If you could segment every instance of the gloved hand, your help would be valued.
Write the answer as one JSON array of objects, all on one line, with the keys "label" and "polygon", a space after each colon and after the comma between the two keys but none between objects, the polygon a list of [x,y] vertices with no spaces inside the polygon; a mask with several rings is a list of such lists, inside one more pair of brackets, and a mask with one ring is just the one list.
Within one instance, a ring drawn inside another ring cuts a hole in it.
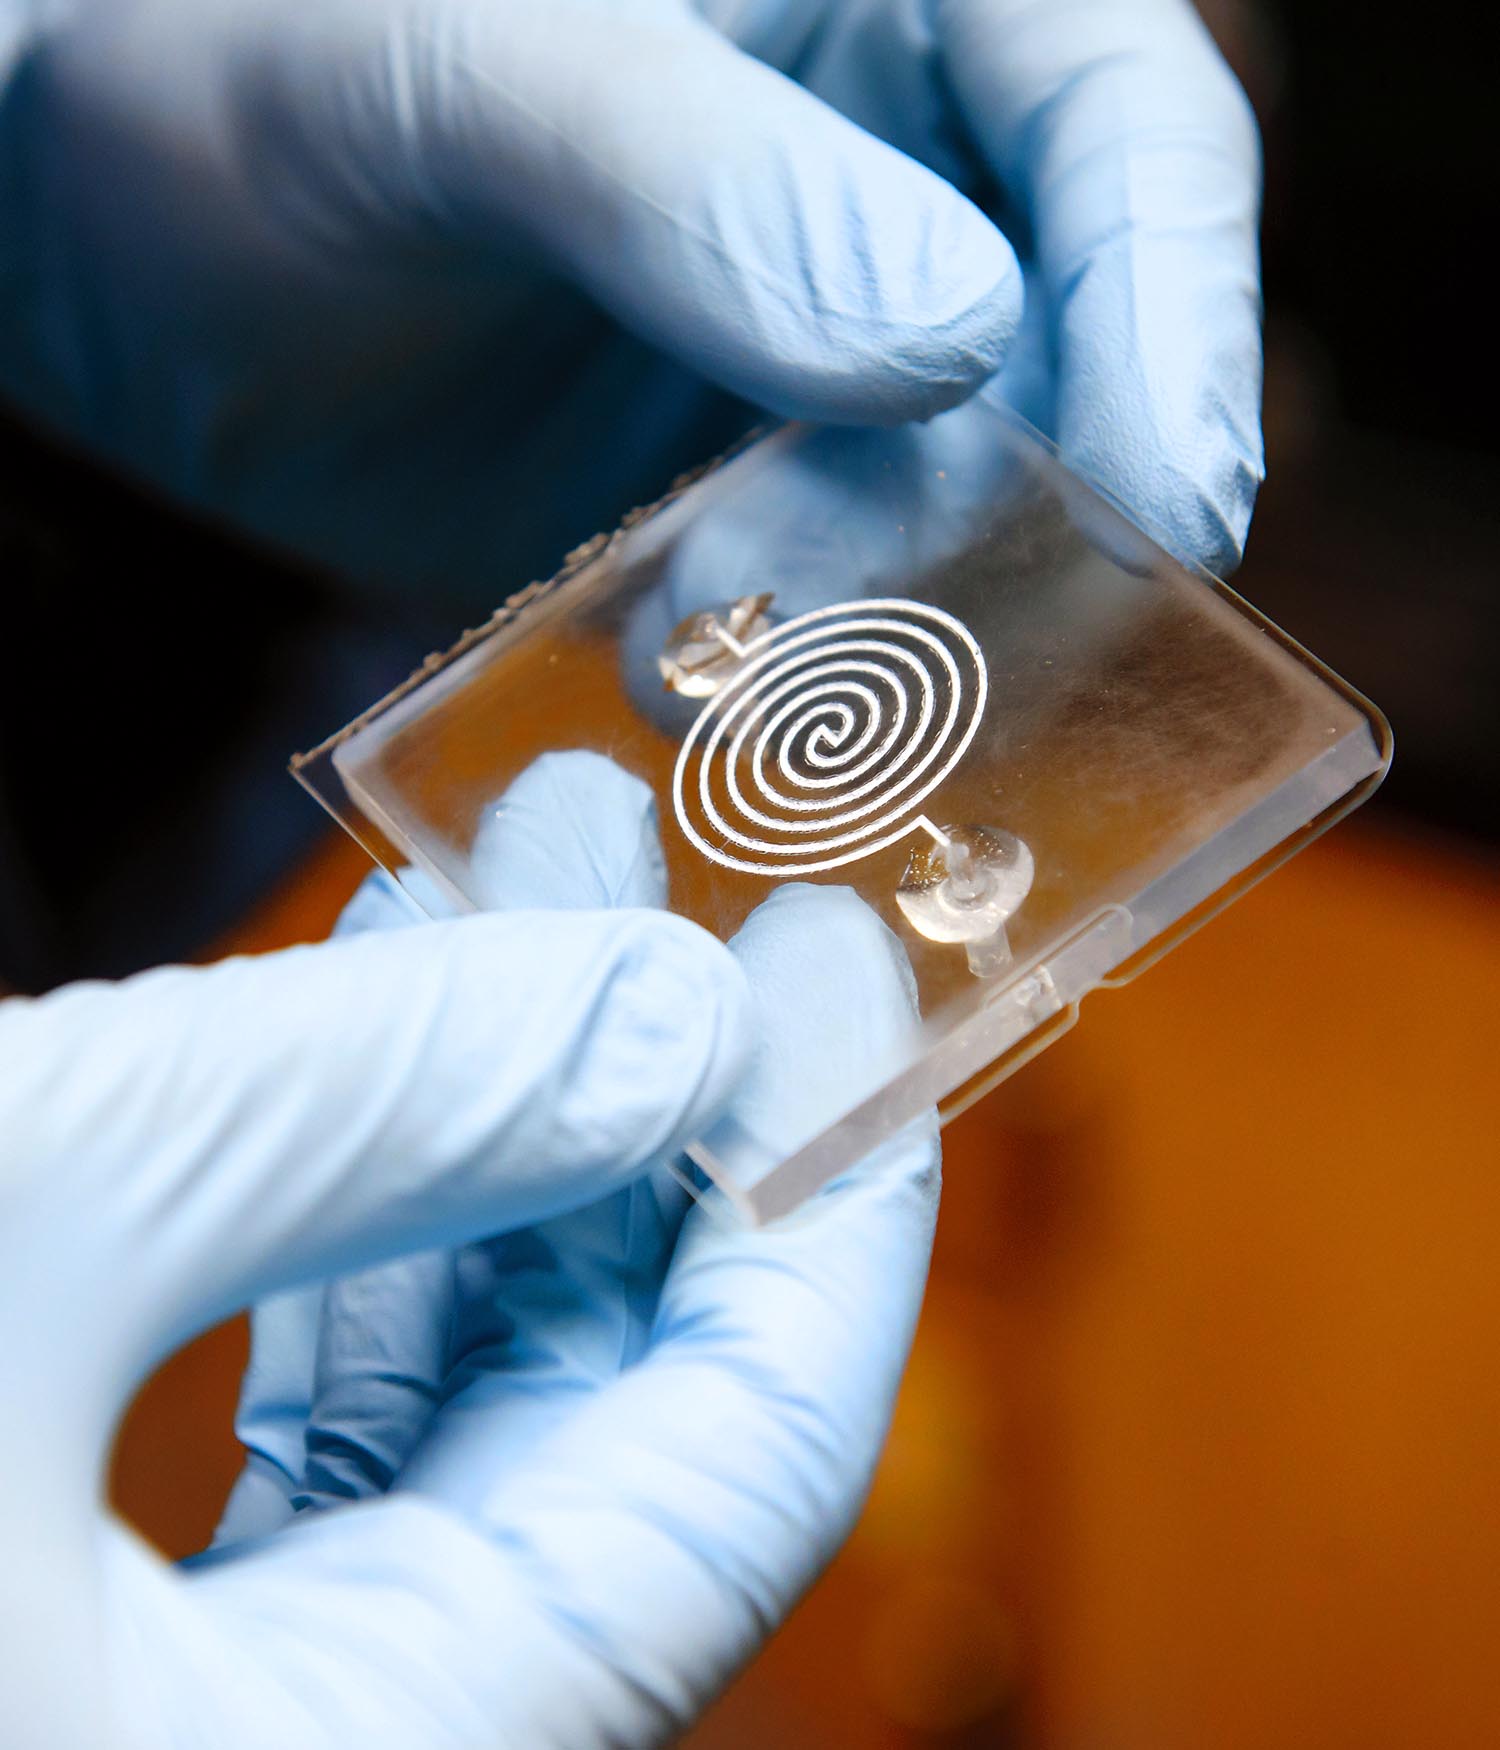
[{"label": "gloved hand", "polygon": [[[1237,558],[1260,473],[1256,135],[1249,109],[1186,0],[751,0],[317,0],[65,0],[10,19],[0,42],[0,390],[64,431],[192,502],[363,577],[468,591],[469,605],[489,605],[714,449],[756,408],[855,425],[923,419],[960,401],[1005,364],[1000,390],[1183,553],[1223,570]],[[845,485],[835,478],[823,510],[837,516]]]},{"label": "gloved hand", "polygon": [[[0,1686],[8,1744],[244,1747],[646,1744],[661,1741],[697,1710],[786,1611],[851,1524],[881,1438],[920,1297],[936,1193],[933,1136],[910,1134],[818,1199],[793,1226],[757,1234],[690,1212],[659,1164],[731,1099],[738,1121],[793,1136],[855,1062],[890,1048],[911,1019],[904,962],[883,926],[841,889],[786,888],[752,917],[729,953],[685,923],[642,910],[547,909],[385,930],[412,915],[383,877],[365,887],[335,945],[0,1005],[6,1222],[0,1228],[0,1338],[6,1423],[0,1508]],[[98,1482],[111,1424],[134,1378],[187,1331],[263,1294],[241,1422],[255,1454],[215,1551],[185,1572],[169,1570],[99,1511]],[[492,892],[498,904],[633,908],[663,897],[650,798],[636,782],[588,755],[543,760],[513,791]],[[805,1061],[816,1039],[824,1074],[809,1088]]]}]

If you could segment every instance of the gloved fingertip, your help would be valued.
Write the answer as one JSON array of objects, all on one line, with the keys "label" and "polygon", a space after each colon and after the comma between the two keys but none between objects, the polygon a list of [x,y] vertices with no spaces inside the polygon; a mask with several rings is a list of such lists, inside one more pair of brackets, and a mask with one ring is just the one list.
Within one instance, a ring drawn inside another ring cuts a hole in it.
[{"label": "gloved fingertip", "polygon": [[731,945],[739,963],[751,969],[751,983],[786,975],[805,980],[810,959],[839,974],[839,984],[823,993],[835,1002],[857,988],[866,990],[870,1000],[902,1008],[909,1015],[915,1004],[915,985],[909,962],[897,938],[875,912],[847,885],[786,881],[771,892],[754,911]]},{"label": "gloved fingertip", "polygon": [[916,1021],[915,991],[909,964],[897,939],[879,917],[848,887],[791,882],[781,885],[756,908],[730,945],[748,983],[754,1021],[754,1057],[729,1109],[704,1140],[722,1162],[775,1160],[792,1154],[869,1093],[903,1062]]},{"label": "gloved fingertip", "polygon": [[[751,1057],[753,1012],[748,980],[733,953],[709,933],[685,918],[662,912],[621,913],[615,974],[600,1028],[611,1030],[627,1060],[619,1065],[620,1113],[641,1105],[641,1116],[635,1127],[641,1159],[677,1151],[715,1117],[737,1087]],[[645,1110],[654,1109],[666,1125],[653,1136]]]},{"label": "gloved fingertip", "polygon": [[1225,445],[1220,457],[1190,474],[1180,466],[1160,464],[1153,469],[1146,494],[1131,506],[1172,554],[1225,579],[1240,565],[1256,499],[1264,472],[1259,460],[1240,447]]},{"label": "gloved fingertip", "polygon": [[[935,1222],[941,1186],[941,1155],[939,1122],[937,1112],[929,1110],[819,1190],[814,1196],[783,1220],[784,1226],[827,1218],[844,1226],[850,1221],[865,1218],[885,1223],[910,1224],[929,1238]],[[858,1206],[864,1217],[855,1217],[849,1206]]]},{"label": "gloved fingertip", "polygon": [[1019,331],[1025,299],[1022,272],[1009,242],[977,208],[947,185],[936,185],[900,206],[889,198],[872,198],[861,222],[869,235],[854,245],[804,313],[805,342],[780,349],[765,365],[760,382],[751,385],[755,400],[784,416],[832,424],[885,425],[927,420],[965,400],[1002,367]]},{"label": "gloved fingertip", "polygon": [[[1150,404],[1120,393],[1090,398],[1075,384],[1065,405],[1060,436],[1064,459],[1084,478],[1105,489],[1137,524],[1177,557],[1223,578],[1239,565],[1264,470],[1264,450],[1260,431],[1258,382],[1235,382],[1236,373],[1225,373],[1235,392],[1193,393],[1193,383]],[[1131,559],[1114,553],[1120,562],[1135,570]]]},{"label": "gloved fingertip", "polygon": [[555,910],[655,907],[665,904],[666,872],[658,835],[656,804],[650,787],[605,756],[580,748],[543,754],[521,773],[481,821],[471,853],[471,891],[485,909],[532,908]]},{"label": "gloved fingertip", "polygon": [[1258,451],[1253,455],[1242,453],[1226,456],[1216,490],[1200,499],[1197,526],[1192,532],[1190,550],[1198,563],[1219,577],[1228,577],[1241,563],[1257,496],[1265,474],[1263,461]]}]

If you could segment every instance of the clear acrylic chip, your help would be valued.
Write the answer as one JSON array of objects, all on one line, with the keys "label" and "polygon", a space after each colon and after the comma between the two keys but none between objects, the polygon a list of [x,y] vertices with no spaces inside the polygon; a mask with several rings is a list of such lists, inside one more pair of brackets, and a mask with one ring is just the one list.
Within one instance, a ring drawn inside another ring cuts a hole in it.
[{"label": "clear acrylic chip", "polygon": [[532,586],[292,769],[322,803],[398,879],[420,869],[461,910],[485,905],[474,849],[510,785],[542,754],[575,748],[605,755],[652,787],[660,819],[673,908],[725,939],[784,881],[848,884],[899,937],[914,974],[921,1016],[899,1063],[880,1062],[821,1091],[803,1135],[772,1146],[724,1124],[688,1151],[715,1187],[751,1221],[778,1217],[936,1103],[951,1116],[1067,1029],[1089,990],[1125,981],[1373,790],[1390,762],[1390,731],[1372,706],[1215,579],[1180,565],[1067,469],[1031,430],[983,398],[922,427],[878,433],[786,427],[758,440],[575,556],[551,582]]}]

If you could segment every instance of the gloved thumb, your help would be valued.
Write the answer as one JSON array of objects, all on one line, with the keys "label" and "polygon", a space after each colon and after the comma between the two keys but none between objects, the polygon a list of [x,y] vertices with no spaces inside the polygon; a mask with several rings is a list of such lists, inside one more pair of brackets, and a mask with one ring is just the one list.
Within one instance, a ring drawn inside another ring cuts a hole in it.
[{"label": "gloved thumb", "polygon": [[613,8],[562,0],[540,7],[513,0],[437,0],[402,9],[399,28],[377,7],[307,8],[295,29],[281,32],[256,71],[259,152],[278,172],[268,183],[364,229],[450,243],[514,273],[519,255],[540,253],[628,328],[722,386],[782,415],[864,425],[927,417],[961,400],[998,369],[1019,322],[1023,283],[1011,246],[977,208],[936,174],[863,130],[779,73],[743,53],[678,0]]},{"label": "gloved thumb", "polygon": [[744,1057],[749,1018],[742,976],[727,950],[693,925],[661,913],[509,913],[368,936],[200,970],[166,969],[114,986],[75,986],[38,1001],[0,1004],[0,1059],[7,1063],[0,1122],[6,1144],[7,1264],[0,1293],[36,1333],[35,1367],[57,1415],[79,1411],[98,1426],[58,1432],[102,1439],[130,1381],[191,1330],[253,1299],[296,1283],[335,1276],[399,1253],[465,1242],[594,1201],[699,1133],[734,1086]]}]

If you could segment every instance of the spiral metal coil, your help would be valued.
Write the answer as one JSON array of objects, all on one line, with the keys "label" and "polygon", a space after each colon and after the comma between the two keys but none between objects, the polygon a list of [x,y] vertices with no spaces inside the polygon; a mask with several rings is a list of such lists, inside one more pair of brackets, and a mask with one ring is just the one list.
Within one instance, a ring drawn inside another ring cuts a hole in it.
[{"label": "spiral metal coil", "polygon": [[684,834],[705,856],[730,869],[761,875],[792,876],[834,869],[871,855],[927,824],[920,806],[947,778],[967,750],[983,718],[989,686],[984,656],[969,630],[952,615],[927,604],[901,599],[876,599],[829,606],[795,617],[745,644],[739,665],[700,713],[678,752],[673,787],[675,814]]}]

